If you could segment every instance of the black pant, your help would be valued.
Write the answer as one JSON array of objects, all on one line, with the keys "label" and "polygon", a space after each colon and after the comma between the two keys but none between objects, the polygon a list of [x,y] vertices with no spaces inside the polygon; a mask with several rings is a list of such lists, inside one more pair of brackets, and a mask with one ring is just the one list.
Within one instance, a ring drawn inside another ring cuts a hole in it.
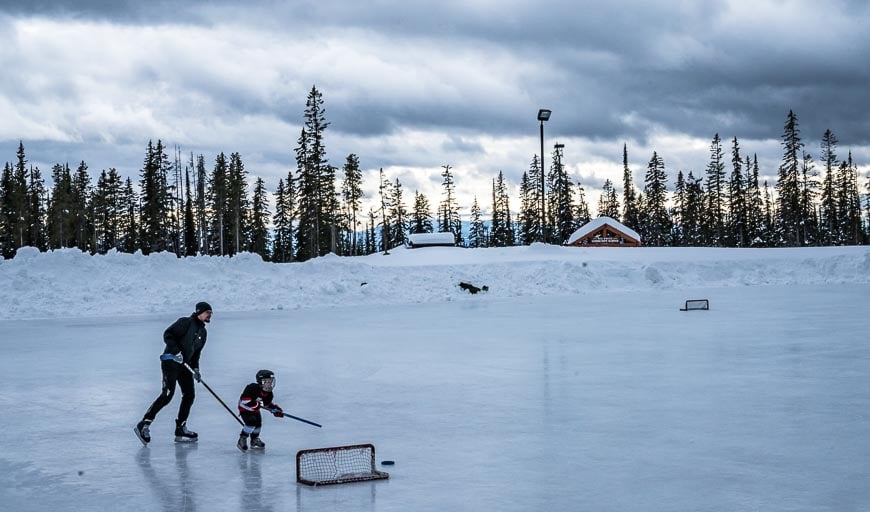
[{"label": "black pant", "polygon": [[249,434],[253,437],[258,437],[262,426],[262,418],[260,412],[240,411],[240,415],[245,425],[240,435],[247,435]]},{"label": "black pant", "polygon": [[176,382],[181,389],[182,397],[177,419],[180,423],[187,420],[192,405],[194,401],[195,395],[193,375],[181,364],[171,361],[161,361],[162,376],[162,390],[161,394],[153,403],[145,414],[143,418],[152,422],[160,410],[170,403],[174,395]]}]

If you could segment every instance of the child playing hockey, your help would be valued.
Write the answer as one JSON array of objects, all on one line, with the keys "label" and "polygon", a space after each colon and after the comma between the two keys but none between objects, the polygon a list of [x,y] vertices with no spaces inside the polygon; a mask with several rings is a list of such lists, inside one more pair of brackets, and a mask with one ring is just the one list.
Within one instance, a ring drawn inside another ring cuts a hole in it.
[{"label": "child playing hockey", "polygon": [[283,410],[277,404],[273,403],[273,391],[276,380],[273,372],[269,370],[259,370],[256,375],[256,382],[246,386],[240,398],[238,405],[240,415],[245,425],[240,434],[237,447],[244,452],[248,450],[247,439],[250,435],[250,448],[255,449],[264,449],[265,445],[259,436],[262,423],[260,408],[266,409],[276,417],[284,417]]}]

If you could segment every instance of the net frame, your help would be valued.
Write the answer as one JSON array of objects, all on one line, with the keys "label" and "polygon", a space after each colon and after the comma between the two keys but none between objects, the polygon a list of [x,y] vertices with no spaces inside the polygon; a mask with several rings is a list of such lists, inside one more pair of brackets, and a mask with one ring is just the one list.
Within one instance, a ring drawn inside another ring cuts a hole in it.
[{"label": "net frame", "polygon": [[385,479],[389,478],[389,473],[377,470],[375,464],[375,447],[371,444],[360,444],[354,445],[300,450],[296,456],[297,483],[313,486],[338,484],[365,481]]},{"label": "net frame", "polygon": [[705,310],[709,310],[709,299],[691,299],[686,301],[684,307],[679,310],[681,311]]}]

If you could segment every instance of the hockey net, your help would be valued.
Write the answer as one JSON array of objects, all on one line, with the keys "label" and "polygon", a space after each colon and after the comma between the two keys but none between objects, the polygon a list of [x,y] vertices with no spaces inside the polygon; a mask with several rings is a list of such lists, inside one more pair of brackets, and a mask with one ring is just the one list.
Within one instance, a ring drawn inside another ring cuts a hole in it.
[{"label": "hockey net", "polygon": [[709,310],[709,299],[693,299],[685,301],[685,306],[680,311],[703,310]]},{"label": "hockey net", "polygon": [[356,445],[302,450],[298,452],[296,457],[297,475],[297,482],[313,486],[354,482],[383,479],[389,478],[389,473],[376,470],[375,461],[375,447],[371,444]]}]

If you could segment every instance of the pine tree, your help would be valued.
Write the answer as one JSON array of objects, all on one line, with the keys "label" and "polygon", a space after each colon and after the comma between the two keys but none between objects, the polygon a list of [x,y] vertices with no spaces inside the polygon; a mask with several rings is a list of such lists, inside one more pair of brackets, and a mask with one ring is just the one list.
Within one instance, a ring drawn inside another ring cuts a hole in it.
[{"label": "pine tree", "polygon": [[649,164],[645,179],[645,186],[643,194],[645,199],[644,226],[642,237],[644,245],[653,246],[664,246],[669,244],[668,236],[671,231],[671,220],[666,206],[667,196],[666,175],[664,161],[654,152]]},{"label": "pine tree", "polygon": [[622,223],[626,226],[633,229],[637,229],[638,225],[638,217],[637,200],[632,173],[628,166],[627,148],[627,144],[624,144],[623,153],[623,208]]},{"label": "pine tree", "polygon": [[169,246],[168,242],[170,235],[168,228],[170,207],[167,180],[168,159],[163,150],[162,141],[158,140],[156,147],[149,141],[146,151],[146,156],[141,173],[140,187],[141,191],[140,230],[141,228],[140,240],[144,254],[167,250]]},{"label": "pine tree", "polygon": [[10,185],[7,194],[7,199],[10,208],[7,219],[10,237],[13,242],[12,251],[12,256],[18,248],[30,245],[30,238],[29,203],[27,195],[27,177],[26,158],[23,143],[20,141],[17,153],[17,161],[12,172]]},{"label": "pine tree", "polygon": [[284,184],[284,180],[280,179],[275,195],[275,212],[272,219],[274,227],[274,234],[272,252],[272,260],[281,263],[289,261],[292,253],[292,248],[291,244],[292,236],[292,232],[290,228],[292,214],[289,210],[288,205],[288,195]]},{"label": "pine tree", "polygon": [[606,179],[602,189],[602,192],[599,198],[598,209],[598,217],[605,216],[618,220],[619,218],[619,209],[620,207],[616,192],[611,181]]},{"label": "pine tree", "polygon": [[47,250],[48,243],[45,224],[46,222],[46,213],[47,193],[44,181],[41,175],[39,168],[31,165],[27,192],[28,204],[28,213],[27,218],[30,230],[29,237],[29,241],[30,245],[37,248],[41,251]]},{"label": "pine tree", "polygon": [[407,210],[404,204],[402,187],[398,178],[396,178],[389,188],[389,200],[390,210],[389,217],[392,223],[390,230],[391,242],[389,247],[398,247],[404,245],[407,240],[407,227],[408,221]]},{"label": "pine tree", "polygon": [[267,224],[270,214],[266,192],[265,183],[259,176],[256,180],[253,196],[253,201],[250,218],[250,225],[249,232],[250,240],[248,246],[250,251],[260,255],[265,260],[271,259],[268,252],[269,242],[269,232]]},{"label": "pine tree", "polygon": [[452,232],[457,245],[462,245],[462,229],[458,206],[455,195],[455,185],[450,165],[444,165],[442,174],[443,180],[442,185],[444,188],[444,199],[441,204],[441,210],[443,213],[442,221],[439,225],[439,232]]},{"label": "pine tree", "polygon": [[139,217],[139,199],[133,187],[131,178],[127,177],[122,191],[121,200],[121,207],[124,213],[120,223],[119,229],[122,237],[120,242],[121,250],[128,253],[133,253],[142,246],[139,237],[139,224],[137,220]]},{"label": "pine tree", "polygon": [[769,187],[767,180],[765,180],[763,186],[763,193],[762,197],[763,207],[762,213],[761,238],[765,246],[779,245],[780,241],[776,233],[777,211]]},{"label": "pine tree", "polygon": [[491,245],[498,247],[510,246],[514,244],[511,222],[509,199],[506,185],[502,171],[499,171],[498,177],[493,183],[493,200],[491,226]]},{"label": "pine tree", "polygon": [[583,185],[578,180],[577,187],[577,194],[578,198],[575,215],[575,226],[578,228],[583,226],[591,220],[591,216],[585,196],[585,191]]},{"label": "pine tree", "polygon": [[247,173],[239,153],[234,151],[230,157],[227,186],[227,217],[229,221],[227,248],[228,246],[230,255],[249,250],[247,242],[251,239],[250,233],[249,218],[250,203],[247,190]]},{"label": "pine tree", "polygon": [[840,243],[844,245],[857,245],[861,240],[861,232],[860,195],[858,190],[857,171],[853,163],[851,150],[846,161],[841,162],[837,175],[837,206],[839,230],[841,234]]},{"label": "pine tree", "polygon": [[799,239],[803,245],[814,245],[818,243],[818,219],[815,206],[819,186],[816,180],[818,173],[816,172],[812,157],[808,152],[802,151],[802,158],[800,180],[800,210]]},{"label": "pine tree", "polygon": [[91,200],[93,213],[94,237],[96,241],[95,252],[104,253],[113,249],[120,250],[122,236],[121,227],[125,211],[122,203],[123,195],[123,181],[116,169],[110,168],[109,172],[102,170]]},{"label": "pine tree", "polygon": [[207,198],[206,192],[207,174],[204,157],[201,153],[197,158],[196,163],[196,213],[198,233],[199,249],[199,254],[202,255],[208,254],[208,229],[206,204]]},{"label": "pine tree", "polygon": [[751,246],[760,246],[765,244],[762,234],[764,229],[764,206],[759,183],[759,169],[757,155],[753,155],[753,160],[751,166],[748,156],[746,163],[748,171],[751,168],[747,182],[746,196],[747,214],[747,234]]},{"label": "pine tree", "polygon": [[13,190],[13,171],[11,165],[7,162],[0,177],[0,255],[5,259],[12,258],[15,253],[15,245],[13,233],[13,225],[14,211],[12,198]]},{"label": "pine tree", "polygon": [[725,222],[726,180],[725,166],[721,140],[717,132],[711,142],[710,151],[710,162],[707,167],[707,197],[710,202],[707,206],[706,240],[711,246],[723,246],[726,242]]},{"label": "pine tree", "polygon": [[543,199],[540,192],[541,174],[540,164],[537,155],[534,155],[528,172],[524,173],[521,185],[520,237],[522,245],[526,245],[536,242],[543,242],[543,232],[544,228],[541,208]]},{"label": "pine tree", "polygon": [[782,136],[783,158],[779,169],[776,187],[778,191],[778,215],[776,221],[778,228],[777,238],[779,245],[794,246],[803,244],[802,233],[800,227],[805,220],[801,215],[800,180],[800,156],[804,145],[800,140],[797,116],[790,109]]},{"label": "pine tree", "polygon": [[81,250],[94,252],[96,249],[90,244],[93,227],[90,199],[92,194],[91,188],[91,177],[87,171],[88,167],[86,163],[82,161],[76,171],[72,178],[72,196],[70,214],[74,222],[75,244],[73,244]]},{"label": "pine tree", "polygon": [[229,254],[228,243],[230,239],[229,232],[230,227],[228,190],[229,186],[228,163],[225,155],[222,151],[216,158],[214,167],[208,179],[208,190],[207,194],[208,204],[208,221],[207,242],[209,254],[223,256]]},{"label": "pine tree", "polygon": [[422,194],[415,190],[415,199],[412,214],[410,231],[412,234],[419,233],[431,233],[433,230],[430,205],[428,199]]},{"label": "pine tree", "polygon": [[476,196],[474,198],[471,209],[471,224],[469,232],[468,241],[469,247],[474,248],[486,247],[486,238],[487,238],[485,225],[481,218],[481,211]]},{"label": "pine tree", "polygon": [[388,214],[392,205],[390,203],[390,194],[391,182],[386,178],[382,168],[379,169],[379,197],[381,205],[380,211],[381,217],[380,249],[387,255],[392,237],[390,232],[391,224],[390,219],[388,219]]},{"label": "pine tree", "polygon": [[550,194],[552,198],[549,210],[551,214],[551,232],[554,238],[550,242],[565,243],[575,230],[573,215],[574,211],[573,200],[573,185],[562,162],[562,153],[563,145],[556,143],[554,152],[550,175]]},{"label": "pine tree", "polygon": [[748,208],[746,202],[746,184],[743,169],[743,161],[741,157],[738,140],[735,136],[732,141],[732,171],[728,187],[727,206],[729,223],[728,230],[728,245],[747,248],[750,244],[747,228],[748,224]]},{"label": "pine tree", "polygon": [[352,153],[347,156],[345,164],[343,168],[344,174],[344,180],[342,184],[342,195],[348,212],[349,222],[349,229],[351,237],[350,246],[350,255],[357,255],[361,253],[357,238],[357,234],[359,230],[360,222],[358,219],[358,215],[361,209],[361,202],[364,196],[362,190],[362,175],[358,156]]},{"label": "pine tree", "polygon": [[[194,205],[190,182],[190,171],[191,167],[185,167],[185,188],[184,219],[184,256],[196,256],[199,248],[199,242],[197,234],[194,211]],[[192,154],[191,156],[191,164],[192,162]]]},{"label": "pine tree", "polygon": [[834,181],[838,166],[836,151],[838,140],[831,130],[827,129],[822,136],[820,159],[824,166],[824,176],[821,191],[819,229],[820,244],[825,245],[831,245],[840,239],[837,206],[837,198]]}]

